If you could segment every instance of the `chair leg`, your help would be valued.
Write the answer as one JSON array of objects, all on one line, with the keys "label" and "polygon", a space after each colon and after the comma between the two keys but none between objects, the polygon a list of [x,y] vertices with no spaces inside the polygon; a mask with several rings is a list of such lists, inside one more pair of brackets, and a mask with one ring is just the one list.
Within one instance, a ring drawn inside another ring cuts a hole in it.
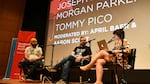
[{"label": "chair leg", "polygon": [[44,84],[46,80],[47,80],[49,84],[54,84],[52,83],[51,82],[51,78],[46,76],[44,76],[42,80],[42,84]]},{"label": "chair leg", "polygon": [[116,72],[115,74],[115,78],[116,84],[119,84],[118,80],[118,76]]},{"label": "chair leg", "polygon": [[[89,83],[91,79],[90,78],[90,73],[91,75],[90,70],[86,71],[87,72],[83,71],[85,72],[80,71],[80,84],[85,84]],[[89,77],[85,80],[84,81],[85,77],[84,79],[83,76],[84,73],[89,74],[87,76]]]},{"label": "chair leg", "polygon": [[22,68],[20,68],[20,70],[19,79],[24,80],[24,75],[22,75]]},{"label": "chair leg", "polygon": [[80,74],[80,84],[82,83],[82,76]]}]

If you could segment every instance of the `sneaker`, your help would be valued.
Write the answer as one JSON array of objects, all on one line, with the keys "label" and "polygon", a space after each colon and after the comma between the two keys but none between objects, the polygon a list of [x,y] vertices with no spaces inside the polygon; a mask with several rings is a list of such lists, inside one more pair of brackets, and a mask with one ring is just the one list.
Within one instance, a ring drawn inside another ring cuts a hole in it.
[{"label": "sneaker", "polygon": [[54,67],[44,67],[50,72],[57,72],[57,69]]},{"label": "sneaker", "polygon": [[26,80],[28,77],[28,75],[25,75],[21,77],[21,80]]},{"label": "sneaker", "polygon": [[64,82],[61,78],[58,82],[55,83],[58,84],[67,84],[65,80]]},{"label": "sneaker", "polygon": [[23,80],[26,80],[26,78],[22,76],[21,79],[21,80],[25,81]]},{"label": "sneaker", "polygon": [[28,79],[25,80],[27,81],[33,81],[33,80],[28,78]]}]

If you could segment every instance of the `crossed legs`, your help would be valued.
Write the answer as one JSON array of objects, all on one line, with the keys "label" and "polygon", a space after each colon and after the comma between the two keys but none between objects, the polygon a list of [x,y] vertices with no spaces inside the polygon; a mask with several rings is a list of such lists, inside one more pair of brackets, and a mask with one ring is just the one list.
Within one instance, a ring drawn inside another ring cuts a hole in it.
[{"label": "crossed legs", "polygon": [[95,57],[91,60],[91,62],[85,66],[81,66],[80,69],[84,71],[88,70],[94,66],[96,63],[96,80],[95,84],[104,84],[102,82],[103,70],[103,66],[106,62],[107,61],[105,60],[110,61],[109,57],[109,53],[108,53],[104,50],[99,51],[96,55],[97,56],[93,56]]}]

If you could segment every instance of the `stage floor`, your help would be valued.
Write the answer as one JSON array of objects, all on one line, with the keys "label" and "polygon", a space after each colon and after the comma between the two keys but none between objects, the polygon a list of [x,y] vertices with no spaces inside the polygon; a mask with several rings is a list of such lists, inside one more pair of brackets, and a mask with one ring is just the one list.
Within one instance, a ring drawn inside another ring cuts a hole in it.
[{"label": "stage floor", "polygon": [[[150,70],[131,70],[127,71],[125,75],[127,76],[125,77],[127,82],[129,83],[127,84],[150,84],[150,77],[149,79],[150,74]],[[0,84],[42,84],[42,81],[37,80],[33,81],[22,81],[18,79],[19,80],[6,79],[2,80],[1,78],[0,80]],[[104,84],[115,84],[114,77],[112,76],[114,76],[111,71],[106,71],[106,70],[104,71],[103,80]],[[87,75],[91,75],[89,76],[86,75],[88,74],[83,74],[83,79],[88,79],[85,77],[90,77],[91,81],[91,82],[95,82],[95,71],[91,71],[90,74]],[[68,84],[80,84],[80,82],[76,82],[75,79],[73,78],[77,78],[79,77],[75,77],[76,75],[75,73],[71,74],[74,76],[72,77],[69,78],[72,79],[70,78],[74,79],[75,80],[71,80],[71,81],[75,81],[75,82],[71,82]],[[121,72],[119,70],[118,73],[118,77],[121,78],[121,74],[120,76]],[[45,84],[51,84],[47,82],[46,82]],[[87,84],[91,84],[93,83],[89,83]]]},{"label": "stage floor", "polygon": [[[0,84],[42,84],[42,81],[36,80],[32,81],[28,81],[16,80],[4,80],[0,79]],[[78,82],[71,82],[68,84],[81,84]],[[51,83],[45,82],[47,83],[43,83],[46,84],[53,84]]]},{"label": "stage floor", "polygon": [[[0,84],[42,84],[42,81],[36,80],[32,81],[28,81],[16,80],[4,80],[0,79]],[[69,84],[83,84],[83,83],[75,82],[69,82]],[[148,83],[127,83],[130,84],[150,84]],[[53,84],[51,83],[45,82],[47,83],[43,83],[46,84]],[[94,84],[92,83],[84,83],[85,84]],[[106,82],[105,84],[107,84]]]}]

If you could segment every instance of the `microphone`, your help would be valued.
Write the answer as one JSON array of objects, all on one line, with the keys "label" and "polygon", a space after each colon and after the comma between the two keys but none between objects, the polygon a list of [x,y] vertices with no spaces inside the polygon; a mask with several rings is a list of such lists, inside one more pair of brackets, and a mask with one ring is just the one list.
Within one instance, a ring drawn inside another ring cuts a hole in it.
[{"label": "microphone", "polygon": [[114,37],[113,37],[107,42],[108,44],[111,43],[113,40],[114,42]]},{"label": "microphone", "polygon": [[93,39],[86,41],[88,42],[90,42],[96,39],[94,38]]},{"label": "microphone", "polygon": [[133,18],[128,22],[130,23],[135,19]]},{"label": "microphone", "polygon": [[133,18],[123,27],[124,28],[118,29],[122,31],[123,30],[125,30],[123,29],[135,19]]}]

